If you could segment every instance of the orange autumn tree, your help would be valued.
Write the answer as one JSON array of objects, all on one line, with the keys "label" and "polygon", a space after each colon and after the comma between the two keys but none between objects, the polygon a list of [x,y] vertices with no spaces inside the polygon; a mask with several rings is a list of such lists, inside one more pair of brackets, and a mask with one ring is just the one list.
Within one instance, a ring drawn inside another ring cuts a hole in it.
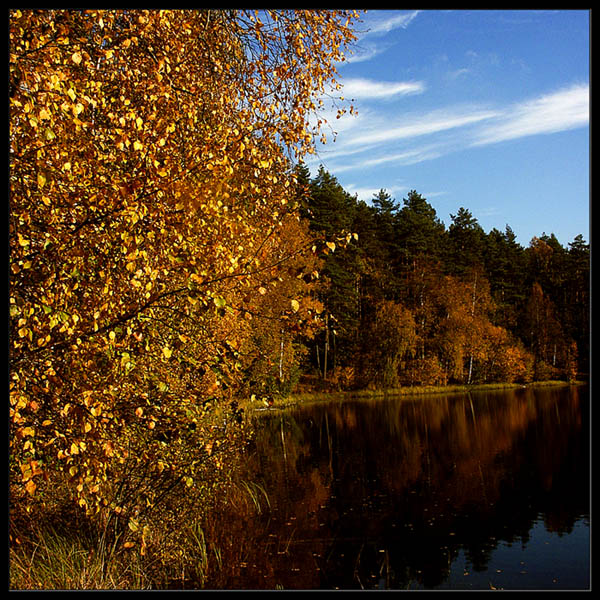
[{"label": "orange autumn tree", "polygon": [[[351,25],[356,13],[343,11],[93,10],[11,10],[9,27],[10,163],[10,463],[12,503],[43,500],[45,489],[66,477],[75,501],[89,512],[117,514],[136,532],[157,504],[180,486],[198,488],[228,461],[235,435],[228,419],[211,428],[212,409],[234,398],[244,374],[253,325],[247,316],[269,298],[274,268],[284,280],[288,260],[311,250],[308,235],[298,235],[293,246],[286,231],[294,219],[292,162],[311,151],[319,129],[310,125],[327,85],[336,85],[335,65],[353,38]],[[295,284],[291,314],[300,313],[303,290]],[[286,256],[278,253],[278,239],[286,239]]]},{"label": "orange autumn tree", "polygon": [[415,321],[411,312],[401,304],[388,300],[382,300],[377,304],[373,321],[370,328],[366,332],[369,348],[366,373],[364,375],[368,382],[382,388],[393,388],[399,386],[402,364],[406,358],[414,356],[418,341]]},{"label": "orange autumn tree", "polygon": [[265,238],[264,251],[268,254],[285,260],[285,268],[276,263],[263,278],[263,285],[258,289],[259,293],[254,299],[248,298],[244,306],[244,319],[251,323],[252,335],[247,339],[244,350],[248,365],[245,372],[245,383],[249,386],[248,393],[267,401],[274,395],[290,392],[299,377],[299,369],[307,350],[303,342],[312,338],[322,327],[323,304],[316,298],[315,289],[320,283],[319,271],[323,262],[316,253],[306,254],[298,249],[298,240],[309,239],[306,222],[289,213],[284,216],[284,228],[277,237]]},{"label": "orange autumn tree", "polygon": [[494,307],[488,282],[479,269],[473,269],[461,279],[450,276],[445,277],[441,292],[443,310],[441,311],[442,317],[438,325],[437,343],[441,360],[446,364],[449,378],[462,383],[472,383],[476,381],[528,381],[530,377],[529,355],[512,338],[507,330],[492,323],[492,315]]}]

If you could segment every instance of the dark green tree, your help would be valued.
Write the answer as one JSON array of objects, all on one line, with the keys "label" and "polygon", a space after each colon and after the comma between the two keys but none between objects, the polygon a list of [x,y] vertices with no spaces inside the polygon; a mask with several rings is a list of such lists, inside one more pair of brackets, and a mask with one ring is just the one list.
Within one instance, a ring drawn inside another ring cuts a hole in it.
[{"label": "dark green tree", "polygon": [[437,260],[441,256],[445,235],[445,226],[438,218],[435,210],[422,195],[412,190],[404,200],[404,205],[398,214],[397,225],[397,247],[402,259],[402,264],[407,267],[420,256],[426,255],[431,259]]},{"label": "dark green tree", "polygon": [[[316,365],[324,376],[334,368],[347,362],[349,357],[353,355],[359,318],[359,269],[357,249],[351,244],[345,248],[338,246],[327,254],[322,271],[323,285],[320,298],[325,306],[325,327],[322,335],[315,338],[313,355]],[[351,231],[356,207],[356,199],[343,189],[334,176],[329,173],[321,165],[315,178],[310,182],[306,208],[306,213],[310,221],[310,229],[325,240],[334,239],[342,233]]]},{"label": "dark green tree", "polygon": [[310,191],[310,169],[302,162],[301,162],[294,166],[294,172],[296,177],[295,192],[294,197],[300,208],[300,213],[303,218],[309,218],[309,207],[308,207]]},{"label": "dark green tree", "polygon": [[331,174],[321,165],[315,178],[311,180],[309,188],[310,193],[307,204],[310,221],[311,230],[324,234],[327,238],[332,238],[344,231],[349,231],[353,220],[354,198],[344,190],[335,177]]},{"label": "dark green tree", "polygon": [[568,309],[564,311],[564,325],[566,330],[575,341],[577,345],[579,361],[579,370],[584,373],[589,373],[590,331],[590,293],[591,289],[590,270],[590,246],[585,241],[583,236],[579,233],[570,244],[565,263],[565,287],[568,291],[569,295]]},{"label": "dark green tree", "polygon": [[496,306],[496,324],[515,332],[518,320],[518,314],[522,310],[527,299],[527,294],[524,288],[525,274],[525,255],[523,247],[516,240],[516,236],[511,228],[507,224],[504,233],[495,228],[486,236],[484,254],[485,269]]},{"label": "dark green tree", "polygon": [[397,211],[399,207],[396,202],[386,190],[382,188],[376,195],[375,193],[372,202],[372,203],[378,214],[382,215],[386,215],[393,216]]},{"label": "dark green tree", "polygon": [[373,215],[373,220],[376,233],[377,244],[371,247],[369,252],[376,266],[378,273],[377,279],[381,292],[379,296],[391,299],[396,299],[398,295],[400,260],[397,235],[397,224],[399,207],[394,199],[382,188],[372,199]]},{"label": "dark green tree", "polygon": [[485,242],[485,234],[477,220],[468,209],[460,207],[456,215],[451,215],[452,223],[448,229],[448,253],[446,263],[448,270],[451,274],[460,276],[473,267],[482,266]]}]

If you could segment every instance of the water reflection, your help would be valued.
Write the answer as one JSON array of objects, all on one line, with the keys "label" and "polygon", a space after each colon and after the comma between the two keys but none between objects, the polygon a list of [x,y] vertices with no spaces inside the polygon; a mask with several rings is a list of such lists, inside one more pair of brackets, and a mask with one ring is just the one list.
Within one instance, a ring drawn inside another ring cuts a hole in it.
[{"label": "water reflection", "polygon": [[[557,576],[514,577],[495,565],[499,547],[527,547],[534,525],[542,523],[546,532],[560,534],[553,546],[552,562],[560,561],[561,536],[566,539],[584,519],[584,531],[589,535],[589,440],[587,388],[569,387],[435,396],[414,399],[396,398],[320,403],[262,415],[251,458],[254,474],[268,492],[272,509],[247,524],[247,556],[226,584],[232,588],[356,589],[367,588],[403,589],[410,588],[470,587],[469,573],[481,574],[491,587],[545,589],[565,585],[588,588],[587,538],[583,535],[576,552],[584,553],[580,575]],[[462,559],[466,565],[462,583],[456,579],[456,568]]]}]

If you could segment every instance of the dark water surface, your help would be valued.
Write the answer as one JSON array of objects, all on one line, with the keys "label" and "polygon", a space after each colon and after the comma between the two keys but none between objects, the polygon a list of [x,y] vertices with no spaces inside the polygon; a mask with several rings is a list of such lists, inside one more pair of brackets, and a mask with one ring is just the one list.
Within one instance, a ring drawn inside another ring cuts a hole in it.
[{"label": "dark water surface", "polygon": [[256,478],[268,495],[271,507],[245,524],[244,554],[226,586],[235,589],[590,589],[590,466],[589,387],[567,386],[458,394],[319,402],[285,411],[264,411],[257,419],[258,433],[250,455]]}]

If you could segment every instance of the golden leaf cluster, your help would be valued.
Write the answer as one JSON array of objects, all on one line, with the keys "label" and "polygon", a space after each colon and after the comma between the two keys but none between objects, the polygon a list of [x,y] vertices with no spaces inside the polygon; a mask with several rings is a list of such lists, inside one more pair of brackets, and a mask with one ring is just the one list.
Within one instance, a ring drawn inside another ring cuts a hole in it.
[{"label": "golden leaf cluster", "polygon": [[[131,484],[138,491],[128,510],[147,508],[175,480],[196,486],[198,469],[221,469],[230,445],[206,425],[210,407],[239,391],[244,370],[258,354],[268,353],[281,326],[265,330],[269,343],[256,341],[257,321],[262,314],[281,321],[291,337],[292,323],[304,327],[317,317],[318,307],[302,299],[307,285],[287,268],[316,270],[308,237],[297,221],[292,163],[312,149],[317,133],[309,123],[327,83],[336,81],[335,65],[352,39],[351,22],[357,15],[347,11],[113,10],[22,10],[10,10],[9,45],[10,134],[10,354],[11,483],[16,497],[34,495],[37,486],[60,472],[70,480],[80,506],[93,513],[103,509],[124,511],[122,478],[149,464],[154,485]],[[192,434],[198,447],[209,443],[201,461],[185,450]]]}]

